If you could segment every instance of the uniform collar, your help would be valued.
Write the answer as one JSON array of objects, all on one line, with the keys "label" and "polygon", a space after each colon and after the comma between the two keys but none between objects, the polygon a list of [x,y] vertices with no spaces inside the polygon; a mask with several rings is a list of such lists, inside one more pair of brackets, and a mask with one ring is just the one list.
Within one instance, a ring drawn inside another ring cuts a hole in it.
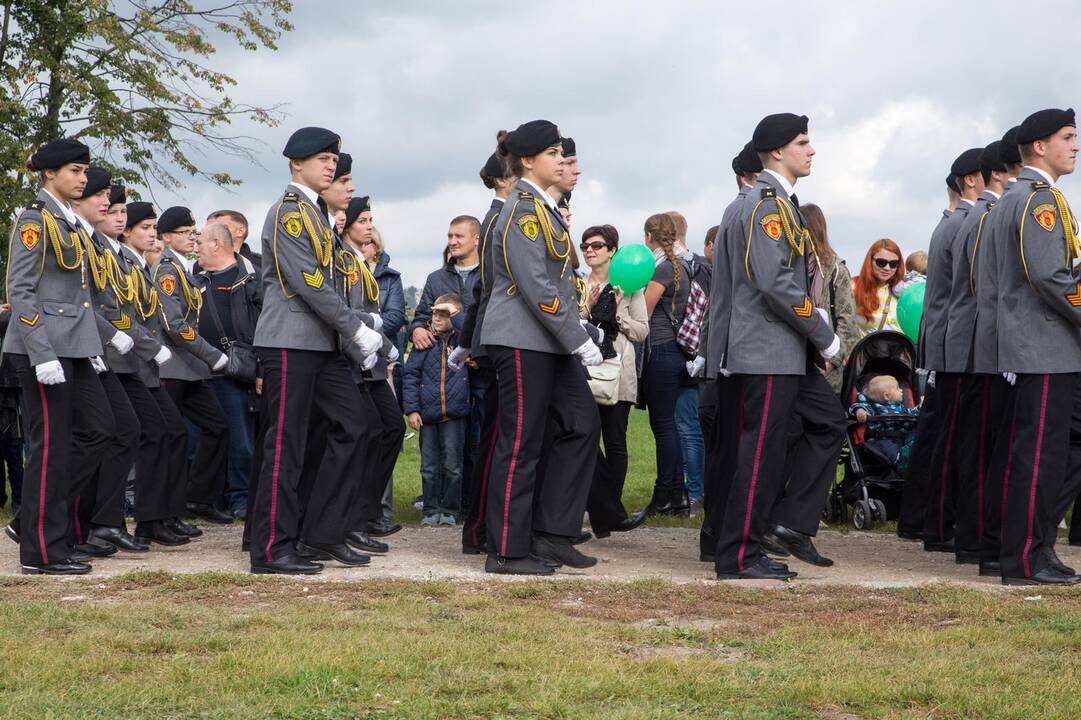
[{"label": "uniform collar", "polygon": [[[998,201],[1002,197],[998,194],[990,190],[985,188],[983,192],[980,199],[991,201]],[[988,196],[990,197],[984,197],[984,195]]]},{"label": "uniform collar", "polygon": [[60,211],[71,227],[73,229],[77,228],[79,223],[76,215],[69,204],[62,202],[45,188],[41,188],[41,193],[44,193],[55,205]]},{"label": "uniform collar", "polygon": [[524,178],[520,178],[518,182],[526,184],[528,190],[529,190],[536,194],[550,208],[558,213],[556,205],[552,198],[543,190],[530,181]]},{"label": "uniform collar", "polygon": [[313,205],[318,207],[319,195],[312,189],[298,182],[294,181],[289,185],[301,192],[309,201]]},{"label": "uniform collar", "polygon": [[81,216],[75,215],[80,225],[84,228],[87,233],[89,237],[93,238],[95,231],[93,227],[90,222]]},{"label": "uniform collar", "polygon": [[959,202],[963,202],[967,204],[969,209],[970,208],[974,207],[975,203],[975,202],[962,197]]},{"label": "uniform collar", "polygon": [[163,256],[167,257],[179,265],[186,270],[188,274],[193,274],[194,261],[188,259],[181,256],[171,248],[167,247],[163,251]]},{"label": "uniform collar", "polygon": [[[767,182],[775,187],[784,191],[786,197],[791,197],[794,193],[794,185],[787,180],[787,179],[770,169],[764,169],[762,174],[767,174],[773,179],[767,179]],[[762,179],[762,175],[760,175],[760,179]]]},{"label": "uniform collar", "polygon": [[1048,173],[1038,168],[1026,164],[1021,172],[1029,171],[1037,174],[1053,187],[1055,186],[1055,182]]}]

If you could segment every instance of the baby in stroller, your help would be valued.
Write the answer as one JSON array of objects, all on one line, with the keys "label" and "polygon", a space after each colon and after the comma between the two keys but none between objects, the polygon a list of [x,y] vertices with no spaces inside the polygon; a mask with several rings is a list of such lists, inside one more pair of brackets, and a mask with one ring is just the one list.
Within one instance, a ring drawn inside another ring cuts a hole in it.
[{"label": "baby in stroller", "polygon": [[907,468],[910,452],[916,436],[914,423],[901,421],[890,417],[900,415],[911,416],[919,414],[919,408],[905,406],[903,392],[897,379],[890,375],[878,375],[870,378],[849,409],[849,414],[860,423],[867,423],[864,446],[892,465],[902,476]]}]

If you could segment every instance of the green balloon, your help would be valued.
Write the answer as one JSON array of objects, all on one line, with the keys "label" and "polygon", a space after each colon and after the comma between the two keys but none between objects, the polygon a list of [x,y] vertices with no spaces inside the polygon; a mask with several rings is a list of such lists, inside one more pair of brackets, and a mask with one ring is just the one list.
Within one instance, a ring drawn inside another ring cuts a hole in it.
[{"label": "green balloon", "polygon": [[624,245],[616,252],[611,261],[609,271],[609,282],[614,287],[618,287],[627,295],[642,289],[653,277],[655,265],[653,253],[643,244]]},{"label": "green balloon", "polygon": [[905,289],[898,299],[897,312],[898,321],[904,334],[914,342],[918,342],[919,330],[922,313],[926,283],[916,283]]}]

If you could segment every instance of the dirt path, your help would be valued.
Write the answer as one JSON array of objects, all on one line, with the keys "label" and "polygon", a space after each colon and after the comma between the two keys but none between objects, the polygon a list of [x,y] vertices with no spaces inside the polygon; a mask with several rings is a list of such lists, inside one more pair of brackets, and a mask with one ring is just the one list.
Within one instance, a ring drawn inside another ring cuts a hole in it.
[{"label": "dirt path", "polygon": [[[791,568],[799,573],[797,584],[847,584],[868,587],[901,587],[945,581],[990,589],[1002,587],[996,578],[979,578],[973,566],[956,565],[951,555],[924,552],[918,543],[902,541],[888,534],[821,532],[817,542],[821,552],[837,561],[833,568],[819,568],[791,559]],[[597,580],[629,580],[654,576],[681,583],[713,579],[712,566],[697,560],[697,531],[689,528],[646,528],[581,545],[582,550],[599,558],[599,564],[590,570],[560,570],[555,577]],[[505,578],[483,573],[483,557],[461,555],[459,531],[448,528],[408,528],[389,538],[390,554],[375,558],[367,568],[345,568],[329,562],[322,575],[305,578],[305,582],[361,580],[369,578],[420,580],[488,580]],[[208,527],[203,537],[186,546],[170,550],[155,546],[150,553],[139,555],[122,553],[96,562],[92,577],[111,577],[137,570],[162,570],[174,573],[192,573],[206,571],[248,572],[247,555],[240,552],[240,526]],[[3,538],[0,542],[0,575],[19,575],[17,546]],[[1081,567],[1081,549],[1061,543],[1058,549],[1063,561]]]}]

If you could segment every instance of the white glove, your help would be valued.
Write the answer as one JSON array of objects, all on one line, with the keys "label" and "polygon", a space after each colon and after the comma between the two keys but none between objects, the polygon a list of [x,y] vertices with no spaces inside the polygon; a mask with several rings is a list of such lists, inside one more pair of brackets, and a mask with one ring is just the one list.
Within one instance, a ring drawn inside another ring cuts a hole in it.
[{"label": "white glove", "polygon": [[450,353],[448,357],[448,364],[452,370],[457,371],[461,369],[462,365],[470,356],[470,349],[462,346],[456,346]]},{"label": "white glove", "polygon": [[840,349],[840,338],[835,334],[829,347],[819,352],[821,356],[824,360],[830,360],[837,355]]},{"label": "white glove", "polygon": [[923,368],[917,368],[916,371],[917,375],[922,379],[926,380],[929,371]]},{"label": "white glove", "polygon": [[1016,374],[1012,372],[1003,372],[1002,375],[1009,385],[1013,386],[1016,382]]},{"label": "white glove", "polygon": [[381,349],[383,341],[383,336],[378,332],[362,324],[360,328],[352,339],[359,347],[362,355],[366,356],[373,355]]},{"label": "white glove", "polygon": [[117,351],[120,355],[124,355],[130,351],[134,345],[133,339],[126,333],[119,331],[108,341]]},{"label": "white glove", "polygon": [[373,322],[373,329],[376,331],[381,331],[383,326],[383,322],[380,315],[375,313],[371,313],[370,316]]},{"label": "white glove", "polygon": [[158,366],[162,366],[171,359],[172,353],[167,346],[162,346],[161,348],[154,357],[153,360]]},{"label": "white glove", "polygon": [[936,371],[929,371],[927,378],[927,384],[931,387],[935,387],[936,377]]},{"label": "white glove", "polygon": [[827,326],[832,326],[829,315],[825,309],[820,307],[816,307],[815,309]]},{"label": "white glove", "polygon": [[365,356],[362,362],[361,366],[362,370],[366,371],[370,370],[377,364],[378,360],[378,355],[374,353]]},{"label": "white glove", "polygon": [[65,382],[65,375],[61,363],[57,360],[42,363],[35,366],[35,371],[38,382],[44,385],[55,385]]},{"label": "white glove", "polygon": [[91,365],[96,373],[100,374],[107,371],[107,367],[105,363],[100,356],[96,356],[90,358]]},{"label": "white glove", "polygon": [[214,363],[212,367],[212,371],[217,372],[225,368],[228,363],[228,357],[226,354],[222,353],[219,359]]},{"label": "white glove", "polygon": [[[592,326],[596,330],[598,334],[598,339],[594,342],[599,346],[604,343],[605,334],[602,328],[596,325]],[[580,324],[585,330],[590,324],[586,319],[580,318]],[[588,329],[587,332],[588,335]]]},{"label": "white glove", "polygon": [[697,377],[702,375],[705,364],[705,358],[701,356],[696,356],[694,359],[687,362],[686,367],[687,372],[690,377]]},{"label": "white glove", "polygon": [[388,363],[392,363],[398,360],[400,356],[400,354],[396,346],[392,346],[387,356]]},{"label": "white glove", "polygon": [[573,354],[579,356],[581,363],[587,367],[602,364],[603,358],[600,349],[592,340],[587,340],[584,344],[575,350]]}]

